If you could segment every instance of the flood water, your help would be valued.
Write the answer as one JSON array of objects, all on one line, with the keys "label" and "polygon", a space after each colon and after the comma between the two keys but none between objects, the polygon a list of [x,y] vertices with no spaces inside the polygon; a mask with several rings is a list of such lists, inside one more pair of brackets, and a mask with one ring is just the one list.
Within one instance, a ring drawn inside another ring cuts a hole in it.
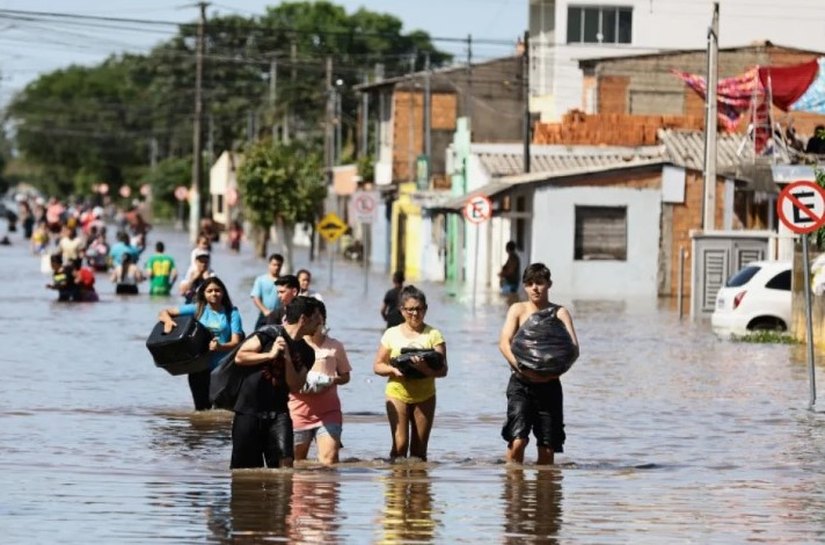
[{"label": "flood water", "polygon": [[[816,543],[825,541],[825,416],[808,409],[808,378],[803,347],[733,343],[716,339],[705,324],[693,324],[650,302],[591,302],[556,299],[572,308],[583,356],[563,379],[567,441],[554,469],[537,470],[531,443],[524,468],[503,465],[504,444],[499,435],[506,405],[504,392],[509,372],[495,345],[506,307],[496,295],[484,300],[473,313],[466,297],[440,285],[423,285],[431,303],[427,321],[443,331],[449,351],[450,375],[438,381],[438,405],[428,464],[386,464],[390,438],[383,410],[383,380],[371,374],[371,365],[383,325],[377,309],[389,282],[384,274],[371,275],[365,297],[363,274],[354,264],[337,262],[330,290],[327,260],[310,264],[300,250],[297,266],[309,265],[328,306],[331,334],[345,342],[354,368],[351,383],[339,389],[345,414],[343,464],[330,470],[310,464],[291,470],[229,471],[231,412],[193,413],[185,377],[174,377],[155,367],[144,344],[160,307],[179,303],[178,298],[118,297],[105,277],[98,275],[99,304],[58,304],[26,243],[13,234],[11,247],[0,247],[0,296],[2,331],[0,405],[0,534],[6,543],[584,543]],[[239,257],[217,247],[213,267],[226,282],[248,332],[256,318],[248,295],[254,276],[265,271],[265,263],[252,256],[247,245]],[[150,232],[150,246],[161,237],[184,270],[189,253],[188,239],[179,231]]]}]

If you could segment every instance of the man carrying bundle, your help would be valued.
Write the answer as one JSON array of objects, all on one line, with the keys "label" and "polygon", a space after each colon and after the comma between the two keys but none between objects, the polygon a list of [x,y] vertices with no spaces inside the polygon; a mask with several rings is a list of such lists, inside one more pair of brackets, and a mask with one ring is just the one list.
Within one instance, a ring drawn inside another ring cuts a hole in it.
[{"label": "man carrying bundle", "polygon": [[507,420],[502,430],[502,437],[508,443],[505,460],[522,464],[531,429],[536,439],[538,452],[537,465],[554,464],[554,452],[562,452],[565,438],[563,418],[563,396],[559,375],[567,371],[578,356],[579,348],[571,316],[567,309],[549,301],[548,292],[552,284],[550,271],[542,262],[528,265],[523,274],[522,281],[528,300],[510,305],[499,339],[499,348],[512,370],[507,389]]}]

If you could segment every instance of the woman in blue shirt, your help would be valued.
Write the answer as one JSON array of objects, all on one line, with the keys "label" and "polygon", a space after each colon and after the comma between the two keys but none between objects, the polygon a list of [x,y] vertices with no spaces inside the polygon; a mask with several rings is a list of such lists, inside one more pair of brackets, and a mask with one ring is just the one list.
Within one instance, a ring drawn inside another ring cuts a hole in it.
[{"label": "woman in blue shirt", "polygon": [[208,349],[212,352],[209,369],[187,375],[196,411],[211,409],[209,395],[210,373],[218,364],[224,355],[238,345],[243,338],[241,317],[237,308],[233,306],[224,283],[217,277],[213,276],[205,280],[196,293],[194,303],[163,309],[159,315],[159,320],[164,323],[164,332],[169,334],[176,325],[173,318],[182,315],[195,315],[199,322],[212,332],[213,336]]}]

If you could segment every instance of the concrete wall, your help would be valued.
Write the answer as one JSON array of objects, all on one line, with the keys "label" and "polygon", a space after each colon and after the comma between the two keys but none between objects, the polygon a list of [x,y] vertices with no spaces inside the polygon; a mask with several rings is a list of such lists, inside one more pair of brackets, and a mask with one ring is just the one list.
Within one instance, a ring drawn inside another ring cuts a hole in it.
[{"label": "concrete wall", "polygon": [[[548,187],[537,190],[535,195],[533,229],[535,233],[542,233],[534,239],[532,250],[533,261],[544,262],[552,271],[554,292],[584,298],[622,299],[635,296],[656,296],[661,196],[659,189],[633,189],[617,187],[590,187],[564,188]],[[627,259],[623,261],[574,261],[575,205],[608,206],[627,206]]]}]

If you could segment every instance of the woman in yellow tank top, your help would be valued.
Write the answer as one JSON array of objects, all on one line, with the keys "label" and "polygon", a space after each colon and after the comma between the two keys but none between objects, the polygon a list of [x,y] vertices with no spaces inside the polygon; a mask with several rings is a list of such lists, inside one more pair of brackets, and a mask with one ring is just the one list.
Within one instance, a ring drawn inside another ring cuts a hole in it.
[{"label": "woman in yellow tank top", "polygon": [[[445,341],[440,331],[426,324],[424,320],[427,309],[425,293],[410,284],[402,290],[399,299],[399,307],[405,320],[403,324],[387,329],[383,335],[374,362],[374,373],[388,377],[386,389],[386,408],[392,436],[391,458],[411,456],[426,460],[429,437],[433,422],[436,404],[435,387],[435,378],[446,376],[448,372]],[[420,378],[406,378],[400,370],[390,364],[390,360],[400,355],[402,348],[434,349],[440,353],[444,366],[434,371],[421,357],[413,357],[412,366],[424,376]]]}]

